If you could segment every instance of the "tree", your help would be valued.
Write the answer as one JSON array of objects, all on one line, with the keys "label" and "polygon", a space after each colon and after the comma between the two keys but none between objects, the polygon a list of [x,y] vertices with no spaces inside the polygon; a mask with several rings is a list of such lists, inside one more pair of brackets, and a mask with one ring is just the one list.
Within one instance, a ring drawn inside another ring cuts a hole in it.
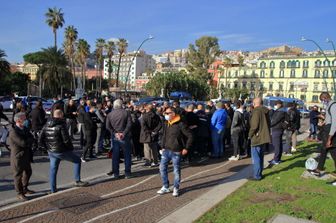
[{"label": "tree", "polygon": [[220,49],[219,47],[218,40],[216,37],[204,36],[195,41],[195,45],[191,44],[189,46],[189,53],[187,54],[188,64],[187,68],[189,72],[204,79],[204,80],[208,80],[212,78],[208,75],[208,71],[207,71],[210,65],[215,61],[215,57],[220,53]]},{"label": "tree", "polygon": [[5,74],[10,73],[10,63],[4,58],[7,57],[6,53],[4,53],[6,52],[0,49],[0,78],[5,75]]},{"label": "tree", "polygon": [[65,54],[68,59],[70,64],[70,68],[72,75],[72,86],[74,90],[76,87],[76,79],[74,66],[74,62],[75,58],[74,59],[75,53],[75,43],[78,37],[78,33],[77,29],[73,26],[69,26],[65,28],[65,42],[63,43],[64,51],[65,49]]},{"label": "tree", "polygon": [[7,73],[5,74],[0,82],[0,95],[6,95],[16,92],[20,95],[27,95],[27,84],[30,80],[29,75],[24,73],[18,72],[14,72],[16,73]]},{"label": "tree", "polygon": [[106,52],[107,50],[108,64],[108,74],[109,84],[111,81],[111,75],[113,70],[112,65],[112,57],[114,53],[115,49],[115,43],[112,41],[108,41],[105,46]]},{"label": "tree", "polygon": [[48,10],[46,14],[45,12],[46,19],[46,23],[51,27],[54,34],[54,47],[57,48],[57,29],[63,26],[64,22],[65,24],[64,17],[64,13],[63,13],[61,8],[57,9],[59,8],[53,7],[55,8],[48,8]]},{"label": "tree", "polygon": [[85,82],[86,74],[87,58],[89,57],[90,53],[90,46],[87,41],[83,39],[79,39],[77,45],[76,57],[77,61],[81,66],[82,85],[82,87],[85,91]]},{"label": "tree", "polygon": [[117,44],[118,48],[119,58],[118,64],[118,68],[116,78],[116,87],[119,87],[119,76],[121,61],[121,57],[122,59],[123,54],[125,54],[128,46],[127,40],[122,38],[120,38]]},{"label": "tree", "polygon": [[[23,58],[26,64],[27,63],[34,64],[38,66],[39,68],[46,62],[46,58],[44,57],[44,53],[41,51],[37,51],[39,52],[29,53],[24,55]],[[42,94],[42,78],[43,80],[42,74],[38,72],[37,74],[39,81],[39,95],[41,98]]]},{"label": "tree", "polygon": [[39,75],[42,75],[43,81],[48,88],[47,89],[49,95],[54,96],[58,94],[60,89],[62,95],[63,91],[63,86],[69,87],[71,82],[71,76],[70,72],[67,68],[67,61],[63,50],[54,47],[50,47],[46,49],[42,49],[42,54],[45,60],[43,64],[38,71]]},{"label": "tree", "polygon": [[99,38],[96,40],[96,48],[95,53],[97,65],[97,67],[99,75],[99,88],[101,92],[102,86],[102,68],[104,56],[105,39]]}]

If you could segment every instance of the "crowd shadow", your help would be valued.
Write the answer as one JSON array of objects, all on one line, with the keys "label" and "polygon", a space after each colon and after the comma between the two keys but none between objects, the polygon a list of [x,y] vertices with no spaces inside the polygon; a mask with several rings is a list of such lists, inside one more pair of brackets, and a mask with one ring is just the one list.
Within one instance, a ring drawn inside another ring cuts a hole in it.
[{"label": "crowd shadow", "polygon": [[[14,184],[14,180],[10,179],[0,179],[0,183],[7,183],[4,185],[0,185],[0,191],[2,192],[6,191],[13,190],[15,189]],[[46,181],[32,181],[34,182],[30,182],[29,185],[37,185],[47,183]]]}]

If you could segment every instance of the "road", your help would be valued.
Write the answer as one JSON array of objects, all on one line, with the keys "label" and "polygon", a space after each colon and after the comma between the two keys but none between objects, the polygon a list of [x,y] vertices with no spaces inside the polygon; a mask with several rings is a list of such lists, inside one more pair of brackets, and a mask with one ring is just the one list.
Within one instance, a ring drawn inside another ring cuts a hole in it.
[{"label": "road", "polygon": [[[247,158],[236,162],[224,160],[203,160],[195,166],[184,165],[182,172],[182,196],[175,200],[171,195],[159,196],[155,193],[161,186],[158,168],[151,168],[143,167],[141,162],[134,161],[132,168],[135,178],[112,181],[105,173],[111,170],[111,160],[104,157],[82,164],[82,179],[90,182],[91,186],[86,188],[73,188],[72,164],[68,162],[62,162],[58,173],[58,188],[71,188],[52,195],[44,196],[49,190],[48,177],[49,161],[47,156],[40,156],[35,158],[35,162],[32,166],[33,174],[30,181],[32,190],[38,191],[27,204],[30,205],[22,205],[17,202],[10,169],[8,156],[0,158],[0,221],[15,222],[19,221],[44,222],[90,222],[94,221],[105,222],[157,222],[168,214],[190,202],[206,192],[221,182],[246,167],[252,162]],[[303,119],[301,132],[308,130],[308,119]],[[78,140],[75,141],[76,152],[80,154],[78,147]]]}]

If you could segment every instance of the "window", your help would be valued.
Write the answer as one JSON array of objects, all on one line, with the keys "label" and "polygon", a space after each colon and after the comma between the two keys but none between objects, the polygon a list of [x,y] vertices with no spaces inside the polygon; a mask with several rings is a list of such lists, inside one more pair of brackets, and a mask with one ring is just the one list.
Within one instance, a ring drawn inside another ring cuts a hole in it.
[{"label": "window", "polygon": [[228,72],[228,76],[230,79],[231,75],[231,71]]},{"label": "window", "polygon": [[254,91],[255,89],[255,82],[251,82],[251,89],[250,90]]},{"label": "window", "polygon": [[315,76],[313,77],[317,78],[320,78],[320,70],[315,70]]},{"label": "window", "polygon": [[263,70],[261,70],[260,74],[260,78],[264,78],[265,76],[265,71]]},{"label": "window", "polygon": [[295,67],[298,68],[300,67],[300,61],[296,60],[295,63]]},{"label": "window", "polygon": [[247,84],[245,80],[243,83],[242,81],[242,87],[246,89],[247,88]]},{"label": "window", "polygon": [[324,70],[323,73],[323,78],[328,78],[328,70]]},{"label": "window", "polygon": [[334,78],[336,78],[336,70],[333,70],[332,73]]},{"label": "window", "polygon": [[266,68],[266,64],[263,60],[260,64],[260,68]]},{"label": "window", "polygon": [[271,81],[269,84],[269,90],[272,91],[273,91],[273,83]]},{"label": "window", "polygon": [[305,69],[304,68],[302,75],[303,78],[307,78],[308,76],[308,71]]},{"label": "window", "polygon": [[304,101],[306,101],[306,95],[300,95],[300,99]]},{"label": "window", "polygon": [[322,86],[322,91],[328,91],[328,88],[326,83],[323,83]]},{"label": "window", "polygon": [[275,68],[275,64],[274,61],[271,61],[270,64],[270,68]]},{"label": "window", "polygon": [[260,82],[259,86],[259,90],[264,90],[264,83],[262,82]]},{"label": "window", "polygon": [[295,78],[295,70],[293,68],[290,73],[290,77],[293,78]]},{"label": "window", "polygon": [[321,65],[321,61],[319,60],[318,59],[315,63],[316,68],[317,67],[320,67]]},{"label": "window", "polygon": [[281,82],[279,82],[279,89],[277,90],[282,91],[283,91],[283,83]]},{"label": "window", "polygon": [[330,65],[330,61],[328,60],[324,60],[323,62],[323,66],[329,66]]},{"label": "window", "polygon": [[313,95],[312,98],[312,102],[319,102],[318,99],[318,95]]},{"label": "window", "polygon": [[234,82],[234,88],[238,88],[238,82]]},{"label": "window", "polygon": [[336,60],[335,58],[332,62],[332,66],[336,66]]},{"label": "window", "polygon": [[284,78],[284,70],[280,70],[279,77],[280,78]]},{"label": "window", "polygon": [[309,61],[308,60],[304,60],[303,62],[303,66],[304,68],[308,68],[309,66]]},{"label": "window", "polygon": [[293,82],[290,83],[289,91],[294,91],[295,86]]},{"label": "window", "polygon": [[288,61],[287,64],[287,68],[291,68],[292,66],[292,61]]},{"label": "window", "polygon": [[274,78],[274,71],[272,70],[270,70],[270,78]]},{"label": "window", "polygon": [[319,84],[318,83],[314,83],[313,87],[313,91],[318,91],[318,86]]},{"label": "window", "polygon": [[235,77],[238,77],[238,71],[235,71]]},{"label": "window", "polygon": [[280,63],[280,68],[285,68],[285,63],[286,62],[282,61]]}]

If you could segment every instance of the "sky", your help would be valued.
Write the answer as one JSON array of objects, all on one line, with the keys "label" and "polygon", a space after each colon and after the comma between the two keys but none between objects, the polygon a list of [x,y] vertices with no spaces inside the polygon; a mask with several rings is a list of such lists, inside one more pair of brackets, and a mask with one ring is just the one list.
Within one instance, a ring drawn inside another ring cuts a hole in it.
[{"label": "sky", "polygon": [[95,39],[100,38],[108,39],[113,38],[126,38],[129,43],[128,51],[136,50],[140,43],[150,35],[155,37],[143,45],[142,49],[151,54],[160,53],[176,49],[186,48],[198,38],[205,35],[218,37],[221,50],[232,50],[257,51],[284,44],[301,47],[307,50],[314,50],[318,49],[310,42],[300,42],[302,36],[314,40],[320,44],[323,49],[331,49],[330,43],[326,43],[326,38],[336,41],[335,17],[336,1],[330,0],[230,0],[137,0],[9,0],[11,1],[1,0],[0,20],[0,49],[5,50],[9,63],[22,62],[24,54],[46,48],[53,45],[53,34],[51,29],[45,22],[45,14],[48,8],[56,7],[61,8],[64,13],[65,25],[57,31],[59,45],[63,40],[65,27],[69,25],[75,26],[79,33],[79,37],[88,41],[91,46],[91,52],[95,47]]}]

